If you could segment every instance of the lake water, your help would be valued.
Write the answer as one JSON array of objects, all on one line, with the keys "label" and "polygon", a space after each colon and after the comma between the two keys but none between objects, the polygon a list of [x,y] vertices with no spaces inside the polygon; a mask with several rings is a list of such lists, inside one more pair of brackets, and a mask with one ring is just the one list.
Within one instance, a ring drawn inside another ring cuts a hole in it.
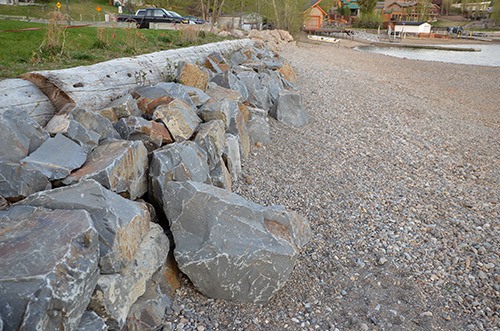
[{"label": "lake water", "polygon": [[410,48],[371,46],[373,45],[361,46],[357,46],[355,49],[362,51],[383,54],[396,57],[420,60],[445,62],[463,64],[467,64],[487,66],[500,66],[500,44],[487,45],[483,44],[462,44],[460,45],[435,45],[437,46],[482,49],[480,52],[451,51],[445,50],[437,50]]}]

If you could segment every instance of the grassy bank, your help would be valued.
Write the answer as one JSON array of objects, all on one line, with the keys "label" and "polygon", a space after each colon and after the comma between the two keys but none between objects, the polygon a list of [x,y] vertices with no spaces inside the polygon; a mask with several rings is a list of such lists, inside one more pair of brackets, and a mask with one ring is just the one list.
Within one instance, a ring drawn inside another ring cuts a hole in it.
[{"label": "grassy bank", "polygon": [[[87,1],[69,1],[68,6],[71,21],[104,21],[104,14],[117,14],[117,8],[108,4],[108,1],[102,0],[91,0]],[[57,10],[57,0],[53,0],[45,4],[23,5],[19,5],[15,6],[11,5],[0,5],[0,11],[1,15],[4,15],[20,17],[27,19],[48,19],[50,12]],[[67,14],[66,1],[59,1],[62,5],[60,9],[61,13]],[[97,7],[101,8],[100,12],[97,11]]]},{"label": "grassy bank", "polygon": [[213,34],[188,30],[175,31],[167,30],[140,30],[133,28],[118,28],[78,27],[66,28],[62,25],[12,21],[0,21],[0,29],[2,36],[0,40],[0,78],[12,78],[29,71],[59,69],[91,64],[121,57],[125,57],[171,49],[220,41],[224,39]]}]

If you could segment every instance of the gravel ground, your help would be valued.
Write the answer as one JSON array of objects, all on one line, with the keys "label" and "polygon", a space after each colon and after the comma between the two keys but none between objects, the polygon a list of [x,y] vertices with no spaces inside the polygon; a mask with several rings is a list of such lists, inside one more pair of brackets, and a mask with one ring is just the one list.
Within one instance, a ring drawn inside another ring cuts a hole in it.
[{"label": "gravel ground", "polygon": [[187,279],[183,279],[174,301],[167,329],[192,330],[499,330],[500,326],[499,203],[500,189],[500,68],[416,61],[353,51],[354,42],[342,41],[340,45],[300,43],[280,53],[295,67],[299,77],[303,104],[310,117],[310,124],[297,130],[271,119],[272,141],[268,146],[254,149],[252,155],[244,161],[244,179],[234,184],[234,191],[255,202],[266,205],[281,204],[306,216],[315,234],[300,257],[290,280],[269,304],[263,306],[238,304],[206,298],[194,290]]}]

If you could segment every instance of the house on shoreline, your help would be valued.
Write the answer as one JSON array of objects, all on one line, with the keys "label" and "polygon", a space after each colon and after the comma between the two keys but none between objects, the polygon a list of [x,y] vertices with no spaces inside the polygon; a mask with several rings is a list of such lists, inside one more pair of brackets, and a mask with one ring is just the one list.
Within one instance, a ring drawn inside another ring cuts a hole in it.
[{"label": "house on shoreline", "polygon": [[384,0],[383,17],[384,21],[389,22],[411,21],[415,22],[422,21],[436,21],[438,16],[440,13],[440,7],[437,5],[430,2],[428,3],[424,3],[417,1],[391,0]]},{"label": "house on shoreline", "polygon": [[397,35],[401,36],[410,35],[414,35],[418,36],[424,34],[430,34],[432,26],[426,22],[414,22],[405,21],[401,22],[390,22],[388,29],[389,29],[389,33],[393,32]]},{"label": "house on shoreline", "polygon": [[322,0],[309,0],[307,7],[304,12],[304,19],[303,30],[313,30],[320,29],[323,25],[325,17],[328,15],[327,12],[320,7],[319,4]]}]

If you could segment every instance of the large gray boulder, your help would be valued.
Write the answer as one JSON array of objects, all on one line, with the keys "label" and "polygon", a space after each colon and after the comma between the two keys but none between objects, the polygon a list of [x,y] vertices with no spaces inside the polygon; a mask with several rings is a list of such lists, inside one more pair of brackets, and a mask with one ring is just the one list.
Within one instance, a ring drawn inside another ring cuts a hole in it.
[{"label": "large gray boulder", "polygon": [[121,137],[126,140],[142,140],[149,153],[165,144],[173,143],[173,139],[164,124],[152,121],[149,121],[141,117],[127,117],[119,120],[115,125],[116,130],[120,133]]},{"label": "large gray boulder", "polygon": [[107,331],[108,327],[105,322],[104,319],[97,315],[95,312],[91,311],[85,311],[81,318],[80,323],[77,329],[77,331]]},{"label": "large gray boulder", "polygon": [[237,91],[220,86],[214,82],[210,82],[209,81],[208,88],[205,92],[214,100],[210,100],[214,102],[222,100],[228,100],[240,102],[244,101],[242,95]]},{"label": "large gray boulder", "polygon": [[105,320],[110,329],[117,330],[122,329],[125,324],[127,317],[132,306],[146,291],[146,285],[153,275],[165,262],[169,249],[169,242],[161,227],[157,224],[151,223],[150,230],[143,239],[132,261],[118,274],[101,275],[98,281],[90,303],[89,308],[94,311]]},{"label": "large gray boulder", "polygon": [[222,87],[236,91],[241,95],[243,100],[247,100],[249,95],[245,84],[240,81],[232,72],[228,70],[218,74],[211,78],[211,82],[213,82]]},{"label": "large gray boulder", "polygon": [[83,313],[89,302],[99,276],[98,261],[99,253],[97,233],[88,212],[80,210],[53,210],[24,206],[13,206],[8,210],[0,212],[0,276],[0,313],[5,330],[72,330],[77,328]]},{"label": "large gray boulder", "polygon": [[207,161],[207,155],[205,151],[195,143],[191,141],[185,141],[180,143],[174,143],[166,146],[153,152],[149,168],[149,194],[157,203],[162,204],[162,200],[164,185],[169,181],[185,181],[189,180],[207,183],[210,182],[210,173]]},{"label": "large gray boulder", "polygon": [[278,72],[269,70],[261,74],[261,81],[263,85],[267,87],[269,95],[269,102],[271,107],[275,104],[279,96],[279,93],[284,89],[284,85],[281,76]]},{"label": "large gray boulder", "polygon": [[237,78],[246,86],[248,93],[248,97],[246,100],[254,106],[260,108],[265,109],[269,109],[270,105],[269,95],[269,91],[268,87],[263,84],[262,85],[261,76],[254,71],[245,71],[238,73]]},{"label": "large gray boulder", "polygon": [[270,126],[267,120],[267,118],[259,116],[252,116],[248,122],[247,127],[248,133],[250,140],[251,144],[254,145],[260,143],[264,145],[268,145],[270,143],[271,139]]},{"label": "large gray boulder", "polygon": [[0,162],[0,195],[12,202],[20,200],[33,193],[51,188],[51,184],[46,177],[41,172],[23,167],[18,163],[4,162]]},{"label": "large gray boulder", "polygon": [[302,106],[301,97],[299,93],[286,90],[282,90],[279,94],[279,96],[276,102],[270,111],[270,115],[279,121],[295,127],[302,127],[308,123],[308,116]]},{"label": "large gray boulder", "polygon": [[119,119],[124,118],[131,116],[141,116],[142,113],[138,106],[135,98],[131,94],[127,94],[113,101],[106,107],[97,111],[97,113],[108,119],[113,123],[116,123]]},{"label": "large gray boulder", "polygon": [[84,151],[88,154],[95,148],[97,147],[101,136],[96,132],[88,129],[80,123],[74,120],[69,118],[69,114],[61,114],[53,117],[47,124],[45,128],[46,131],[53,135],[60,133],[80,145]]},{"label": "large gray boulder", "polygon": [[215,120],[221,120],[224,124],[227,131],[230,126],[235,127],[235,119],[239,111],[239,105],[237,101],[233,100],[228,100],[224,99],[219,101],[209,102],[199,109],[198,114],[203,121],[207,122]]},{"label": "large gray boulder", "polygon": [[0,117],[0,142],[0,161],[5,161],[18,162],[41,146],[44,141],[49,138],[49,134],[36,122],[28,116],[27,112],[18,112],[12,109],[2,113]]},{"label": "large gray boulder", "polygon": [[176,246],[174,253],[180,269],[184,272],[201,292],[210,297],[245,302],[266,303],[276,291],[282,287],[290,275],[301,247],[306,244],[310,236],[310,229],[306,220],[302,217],[281,207],[263,207],[245,199],[238,195],[213,186],[195,182],[167,182],[163,196],[165,213],[169,221]]},{"label": "large gray boulder", "polygon": [[102,139],[108,138],[112,138],[119,139],[120,137],[118,133],[114,128],[112,121],[105,117],[95,112],[82,108],[76,108],[70,111],[70,119],[73,119],[81,124],[86,128],[99,134]]},{"label": "large gray boulder", "polygon": [[68,177],[63,180],[63,184],[72,184],[85,179],[94,179],[105,187],[115,192],[127,194],[133,200],[145,194],[147,190],[147,175],[148,159],[147,150],[141,140],[140,141],[109,140],[102,143],[90,154],[85,163],[81,168],[71,173]]},{"label": "large gray boulder", "polygon": [[126,331],[151,331],[160,330],[165,321],[166,310],[171,306],[171,301],[169,296],[165,293],[163,293],[159,285],[155,285],[148,282],[145,293],[131,306],[124,329]]},{"label": "large gray boulder", "polygon": [[225,189],[232,192],[232,176],[227,168],[226,164],[222,158],[220,158],[219,161],[210,172],[211,180],[212,184],[217,187]]},{"label": "large gray boulder", "polygon": [[72,171],[78,168],[84,163],[87,158],[87,155],[84,149],[79,145],[70,139],[61,134],[57,134],[54,138],[49,138],[36,150],[28,156],[21,160],[22,164],[29,168],[34,169],[39,171],[51,180],[54,180],[66,178]]},{"label": "large gray boulder", "polygon": [[225,131],[225,126],[223,121],[219,120],[214,120],[206,123],[200,124],[193,140],[196,143],[207,153],[209,169],[213,170],[220,161],[226,144]]},{"label": "large gray boulder", "polygon": [[128,200],[113,192],[106,189],[94,180],[89,179],[68,187],[63,187],[34,194],[19,203],[34,206],[43,206],[47,208],[73,210],[80,209],[88,211],[91,215],[94,225],[98,232],[99,238],[100,257],[99,264],[102,273],[106,274],[119,272],[131,262],[144,236],[149,230],[151,215],[146,204]]},{"label": "large gray boulder", "polygon": [[237,136],[230,134],[226,134],[226,144],[223,155],[223,159],[224,159],[228,170],[232,177],[232,181],[236,181],[241,173],[242,169],[240,153],[239,144],[239,140]]},{"label": "large gray boulder", "polygon": [[175,99],[167,104],[163,104],[159,106],[153,111],[153,120],[160,120],[167,128],[176,142],[179,142],[187,140],[192,136],[198,126],[201,122],[201,120],[196,113],[195,107],[187,103],[181,99]]},{"label": "large gray boulder", "polygon": [[198,88],[177,83],[169,82],[162,82],[155,85],[154,87],[164,89],[167,95],[171,96],[175,98],[181,99],[194,106],[198,107],[202,105],[210,99],[208,95],[200,89]]}]

